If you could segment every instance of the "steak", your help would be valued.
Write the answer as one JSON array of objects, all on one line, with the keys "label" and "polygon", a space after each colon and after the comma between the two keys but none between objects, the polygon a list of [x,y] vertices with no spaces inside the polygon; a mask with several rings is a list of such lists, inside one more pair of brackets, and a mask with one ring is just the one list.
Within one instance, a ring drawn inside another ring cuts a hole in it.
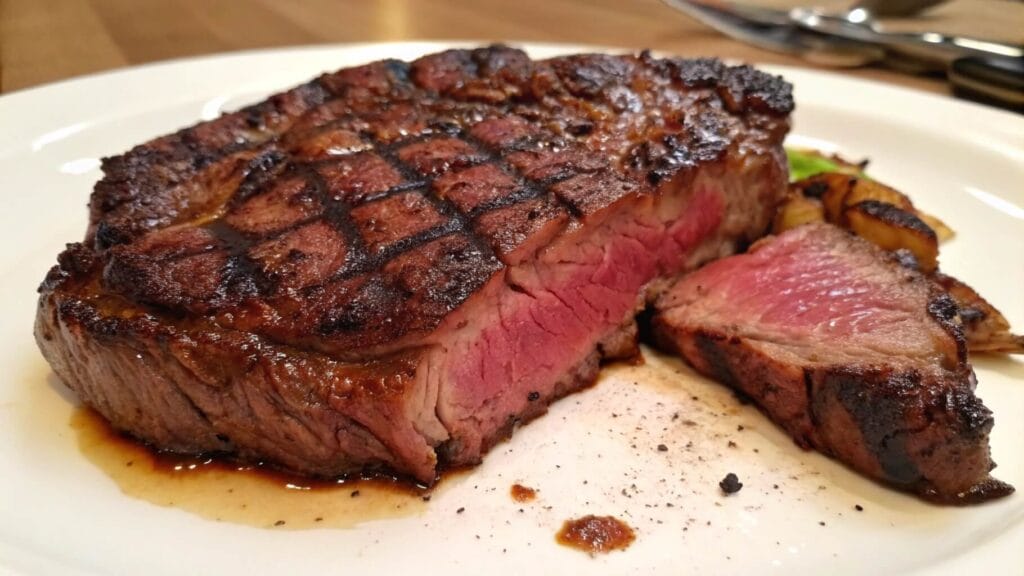
[{"label": "steak", "polygon": [[991,413],[974,394],[975,376],[967,358],[966,345],[955,302],[938,285],[866,241],[828,224],[811,224],[756,243],[749,253],[719,260],[683,278],[660,296],[652,327],[659,345],[678,353],[697,370],[746,394],[803,447],[815,448],[866,475],[899,488],[943,503],[969,503],[1008,495],[1014,488],[992,478],[988,436],[994,422]]},{"label": "steak", "polygon": [[61,379],[115,426],[163,450],[188,453],[223,453],[318,477],[384,471],[431,484],[441,466],[471,465],[518,424],[542,414],[550,402],[593,382],[601,361],[637,355],[635,314],[680,272],[741,249],[764,234],[787,183],[782,145],[792,104],[789,84],[746,66],[730,67],[712,59],[684,60],[634,56],[579,55],[534,62],[519,50],[494,46],[429,55],[413,62],[383,61],[330,73],[256,105],[160,138],[103,162],[104,178],[94,187],[85,242],[70,244],[42,285],[36,327],[38,346]]}]

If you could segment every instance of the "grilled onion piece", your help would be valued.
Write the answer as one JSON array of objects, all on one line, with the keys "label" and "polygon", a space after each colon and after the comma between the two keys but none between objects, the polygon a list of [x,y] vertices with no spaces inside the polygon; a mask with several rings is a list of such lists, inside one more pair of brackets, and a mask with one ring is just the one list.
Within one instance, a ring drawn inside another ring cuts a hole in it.
[{"label": "grilled onion piece", "polygon": [[882,183],[860,176],[853,175],[843,172],[828,172],[818,174],[791,184],[791,191],[796,191],[807,197],[822,199],[826,221],[846,227],[845,213],[848,208],[867,200],[872,200],[890,204],[915,215],[934,231],[939,241],[945,241],[953,236],[953,231],[939,219],[916,209],[908,196]]},{"label": "grilled onion piece", "polygon": [[773,233],[778,234],[807,223],[824,221],[824,209],[820,200],[804,196],[798,192],[791,192],[784,203],[777,212],[773,225]]},{"label": "grilled onion piece", "polygon": [[938,242],[936,234],[931,228],[913,213],[891,204],[874,200],[865,200],[843,210],[843,219],[850,230],[886,250],[893,251],[903,248],[908,250],[915,256],[922,271],[929,274],[936,270],[938,262]]},{"label": "grilled onion piece", "polygon": [[1024,354],[1024,336],[1011,333],[1009,323],[1001,313],[968,285],[953,277],[937,272],[932,278],[943,287],[957,303],[969,350],[973,352],[1005,353]]}]

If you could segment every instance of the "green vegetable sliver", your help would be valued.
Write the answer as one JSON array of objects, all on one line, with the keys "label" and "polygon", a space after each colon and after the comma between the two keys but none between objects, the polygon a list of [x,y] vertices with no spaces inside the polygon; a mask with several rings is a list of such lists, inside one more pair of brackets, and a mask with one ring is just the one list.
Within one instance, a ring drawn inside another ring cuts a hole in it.
[{"label": "green vegetable sliver", "polygon": [[828,172],[839,171],[839,165],[819,155],[789,148],[785,149],[789,165],[790,175],[790,181],[796,181],[801,180],[819,173]]}]

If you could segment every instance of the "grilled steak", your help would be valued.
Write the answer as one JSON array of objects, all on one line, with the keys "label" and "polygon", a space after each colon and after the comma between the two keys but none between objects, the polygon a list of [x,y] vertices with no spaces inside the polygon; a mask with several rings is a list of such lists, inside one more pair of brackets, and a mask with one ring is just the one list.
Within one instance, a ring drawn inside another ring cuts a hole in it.
[{"label": "grilled steak", "polygon": [[748,395],[802,446],[814,448],[871,477],[933,500],[950,503],[968,503],[1008,495],[1014,488],[988,476],[993,467],[987,442],[993,416],[974,394],[975,376],[967,360],[965,342],[955,303],[938,285],[916,272],[902,267],[895,257],[831,225],[817,224],[798,228],[756,244],[749,253],[719,260],[685,277],[659,297],[653,328],[659,344],[680,354],[699,371]]},{"label": "grilled steak", "polygon": [[787,183],[781,147],[792,103],[787,83],[747,67],[728,67],[715,60],[662,60],[648,56],[579,55],[534,62],[519,50],[499,47],[442,52],[411,62],[387,61],[341,70],[242,110],[147,143],[103,163],[105,176],[90,199],[91,222],[84,242],[70,245],[42,285],[36,339],[58,376],[114,425],[166,451],[228,453],[303,473],[328,476],[381,469],[431,483],[440,464],[472,464],[517,424],[543,413],[548,403],[593,381],[600,361],[637,354],[634,315],[674,274],[733,252],[762,235]]}]

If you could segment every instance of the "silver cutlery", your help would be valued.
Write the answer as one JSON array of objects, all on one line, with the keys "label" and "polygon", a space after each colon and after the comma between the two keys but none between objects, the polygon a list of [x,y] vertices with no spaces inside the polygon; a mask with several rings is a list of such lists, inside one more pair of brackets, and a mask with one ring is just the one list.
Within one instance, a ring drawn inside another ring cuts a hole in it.
[{"label": "silver cutlery", "polygon": [[740,6],[721,6],[717,3],[693,2],[682,0],[662,0],[668,5],[726,35],[767,50],[796,56],[818,64],[833,67],[856,67],[876,62],[885,58],[885,50],[863,42],[830,37],[811,31],[803,30],[788,18],[788,14],[778,11]]},{"label": "silver cutlery", "polygon": [[967,56],[991,56],[1015,58],[1024,58],[1024,47],[969,37],[949,35],[933,32],[918,33],[914,32],[887,32],[879,28],[876,22],[870,18],[857,22],[849,20],[850,13],[838,16],[814,8],[796,8],[785,14],[801,27],[827,35],[880,45],[891,50],[938,64],[947,65],[956,58]]},{"label": "silver cutlery", "polygon": [[853,22],[858,22],[879,17],[902,17],[913,16],[930,8],[944,3],[949,0],[861,0],[848,9],[835,14],[841,15]]},{"label": "silver cutlery", "polygon": [[[782,10],[726,1],[662,0],[666,4],[731,37],[762,48],[797,56],[815,63],[835,67],[849,67],[880,63],[911,72],[945,72],[957,94],[1013,109],[1024,109],[1024,46],[931,32],[921,33],[886,32],[879,27],[874,19],[879,2],[863,2],[846,11],[835,13],[809,8]],[[918,11],[940,2],[936,0],[904,0],[898,12]],[[891,16],[891,7],[880,12]]]}]

